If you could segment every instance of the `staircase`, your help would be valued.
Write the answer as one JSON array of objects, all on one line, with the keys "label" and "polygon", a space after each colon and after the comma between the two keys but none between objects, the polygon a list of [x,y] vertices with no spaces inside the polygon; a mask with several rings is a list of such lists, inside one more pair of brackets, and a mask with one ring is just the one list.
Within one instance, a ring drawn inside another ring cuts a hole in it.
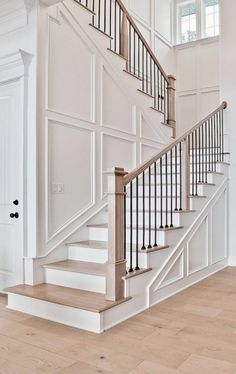
[{"label": "staircase", "polygon": [[[5,290],[8,294],[8,308],[13,309],[72,326],[99,333],[144,310],[186,287],[221,269],[227,265],[227,244],[219,242],[215,247],[210,238],[215,227],[220,236],[225,235],[225,225],[214,221],[219,216],[224,221],[227,215],[227,196],[229,157],[226,146],[223,113],[227,106],[224,101],[219,107],[182,136],[175,140],[160,152],[128,174],[123,168],[117,168],[107,171],[108,179],[107,207],[89,221],[86,227],[87,240],[75,240],[66,242],[66,258],[62,261],[43,263],[44,283],[36,285],[18,285]],[[174,87],[174,78],[166,75],[121,1],[89,1],[66,1],[65,6],[76,12],[82,7],[92,19],[92,28],[111,40],[110,53],[117,55],[125,61],[126,73],[139,81],[141,94],[153,101],[152,110],[160,112],[164,119],[163,125],[175,130]],[[199,246],[196,250],[196,242]]]}]

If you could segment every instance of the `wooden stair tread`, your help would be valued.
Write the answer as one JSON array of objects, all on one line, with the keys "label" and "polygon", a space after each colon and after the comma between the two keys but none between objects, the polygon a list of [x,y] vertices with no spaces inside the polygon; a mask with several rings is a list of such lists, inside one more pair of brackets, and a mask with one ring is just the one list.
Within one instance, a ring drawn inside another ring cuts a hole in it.
[{"label": "wooden stair tread", "polygon": [[122,278],[126,280],[142,274],[144,274],[151,271],[152,269],[153,268],[149,268],[143,269],[145,268],[141,268],[138,270],[134,270],[133,272],[129,272]]},{"label": "wooden stair tread", "polygon": [[106,264],[100,263],[91,262],[87,262],[75,260],[66,260],[62,261],[51,263],[42,266],[45,268],[50,269],[54,269],[64,271],[80,273],[99,276],[105,276],[106,272]]},{"label": "wooden stair tread", "polygon": [[108,242],[104,241],[88,240],[87,241],[83,241],[71,242],[70,244],[70,242],[65,245],[70,246],[74,246],[88,248],[94,248],[98,249],[107,250],[108,248]]},{"label": "wooden stair tread", "polygon": [[118,305],[131,299],[131,297],[124,298],[118,301],[109,301],[105,300],[105,296],[102,294],[94,292],[81,290],[72,288],[59,286],[48,284],[43,283],[38,285],[32,286],[23,284],[12,287],[6,288],[4,291],[8,293],[12,293],[37,299],[66,306],[89,311],[100,313]]}]

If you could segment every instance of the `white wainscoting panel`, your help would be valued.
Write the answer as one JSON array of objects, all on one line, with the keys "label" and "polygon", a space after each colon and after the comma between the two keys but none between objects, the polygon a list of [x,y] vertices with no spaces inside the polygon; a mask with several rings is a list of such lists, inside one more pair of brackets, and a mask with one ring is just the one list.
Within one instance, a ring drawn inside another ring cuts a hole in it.
[{"label": "white wainscoting panel", "polygon": [[49,177],[48,186],[49,209],[48,220],[49,228],[48,226],[49,237],[55,234],[55,232],[70,222],[70,220],[76,217],[93,203],[94,199],[93,193],[94,177],[94,139],[93,132],[75,126],[71,126],[64,123],[49,121],[49,133],[48,140],[49,144],[48,159],[49,168],[48,173]]},{"label": "white wainscoting panel", "polygon": [[103,111],[102,120],[104,126],[114,128],[127,133],[135,134],[136,128],[134,121],[135,119],[133,115],[133,107],[128,97],[124,91],[122,92],[120,88],[115,82],[105,69],[103,69],[103,78],[102,82],[103,86],[102,99],[102,113]]},{"label": "white wainscoting panel", "polygon": [[74,30],[65,17],[61,15],[58,22],[49,17],[49,55],[48,78],[49,80],[48,105],[51,110],[78,118],[90,121],[93,120],[94,81],[94,55],[81,38],[78,32]]},{"label": "white wainscoting panel", "polygon": [[103,195],[107,190],[107,176],[103,172],[107,170],[115,165],[118,167],[124,167],[125,171],[129,171],[133,169],[136,163],[135,156],[135,143],[124,138],[109,135],[105,134],[102,134],[102,168],[101,168],[103,183]]},{"label": "white wainscoting panel", "polygon": [[227,241],[226,243],[227,229],[227,193],[225,190],[220,197],[212,207],[212,264],[222,260],[226,255],[226,247]]},{"label": "white wainscoting panel", "polygon": [[151,24],[151,0],[146,0],[145,2],[142,0],[129,0],[129,4],[130,10],[134,13],[140,18],[147,24],[150,26]]},{"label": "white wainscoting panel", "polygon": [[168,271],[161,283],[160,282],[159,288],[161,288],[171,284],[183,278],[184,274],[184,252],[182,251],[177,257],[173,263],[171,267]]},{"label": "white wainscoting panel", "polygon": [[[189,129],[198,121],[203,118],[219,105],[220,98],[219,91],[219,42],[218,38],[209,38],[207,39],[176,46],[177,78],[176,84],[177,88],[177,132],[180,134]],[[191,113],[193,114],[191,119]]]},{"label": "white wainscoting panel", "polygon": [[188,266],[187,273],[189,275],[194,273],[204,268],[208,265],[208,250],[209,246],[208,231],[208,218],[206,217],[201,223],[196,230],[188,242],[187,245]]}]

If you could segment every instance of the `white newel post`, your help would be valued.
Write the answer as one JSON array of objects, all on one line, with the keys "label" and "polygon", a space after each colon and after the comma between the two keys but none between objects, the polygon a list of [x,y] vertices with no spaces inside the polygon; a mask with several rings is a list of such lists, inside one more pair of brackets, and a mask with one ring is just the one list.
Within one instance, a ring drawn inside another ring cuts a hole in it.
[{"label": "white newel post", "polygon": [[114,168],[108,172],[108,258],[106,278],[106,299],[114,301],[124,298],[124,281],[122,278],[126,273],[126,261],[124,258],[124,229],[123,225],[124,207],[124,189],[123,178],[126,173],[123,168]]}]

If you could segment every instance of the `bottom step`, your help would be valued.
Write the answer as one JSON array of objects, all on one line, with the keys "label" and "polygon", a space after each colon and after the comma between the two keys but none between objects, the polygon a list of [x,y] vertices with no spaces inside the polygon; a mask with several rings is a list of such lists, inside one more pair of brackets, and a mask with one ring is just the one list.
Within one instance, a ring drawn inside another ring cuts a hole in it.
[{"label": "bottom step", "polygon": [[131,299],[130,297],[115,302],[105,300],[105,296],[98,293],[47,284],[41,284],[36,286],[24,285],[19,285],[5,289],[4,292],[8,293],[8,308],[12,309],[57,322],[98,333],[102,331],[102,313],[110,309]]}]

